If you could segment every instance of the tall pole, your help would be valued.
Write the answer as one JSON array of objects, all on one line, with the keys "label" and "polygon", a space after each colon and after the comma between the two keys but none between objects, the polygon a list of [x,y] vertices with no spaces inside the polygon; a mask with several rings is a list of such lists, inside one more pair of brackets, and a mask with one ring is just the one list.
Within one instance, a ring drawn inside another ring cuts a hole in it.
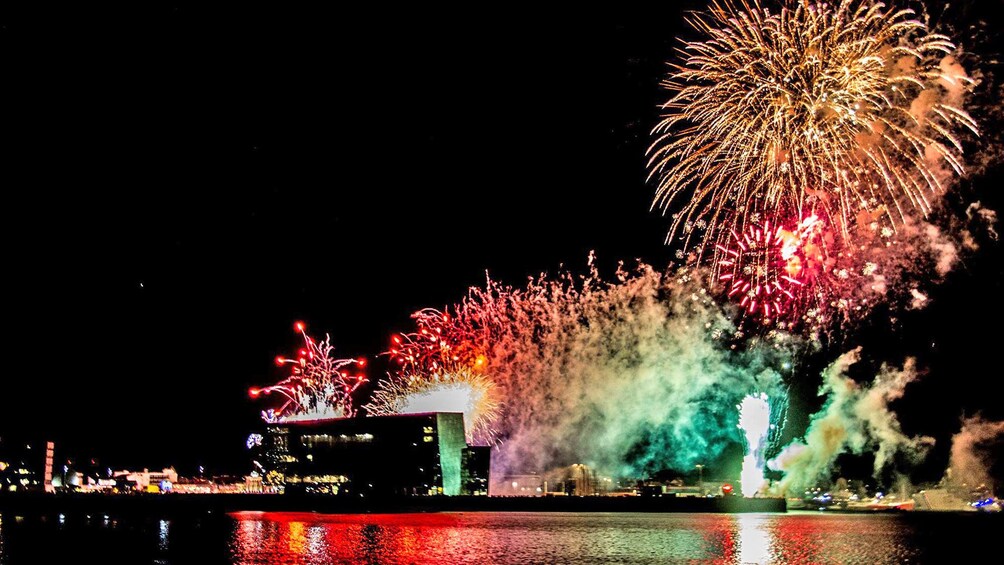
[{"label": "tall pole", "polygon": [[696,467],[699,472],[699,489],[702,497],[704,496],[703,481],[703,472],[704,464],[697,464]]}]

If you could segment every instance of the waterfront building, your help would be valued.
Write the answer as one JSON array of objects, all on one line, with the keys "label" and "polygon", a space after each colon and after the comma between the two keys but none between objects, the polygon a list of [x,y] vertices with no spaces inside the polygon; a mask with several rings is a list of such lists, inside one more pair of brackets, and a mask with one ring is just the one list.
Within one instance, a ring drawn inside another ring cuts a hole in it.
[{"label": "waterfront building", "polygon": [[475,496],[487,496],[489,492],[489,477],[491,448],[487,446],[469,446],[462,450],[461,479],[461,494]]},{"label": "waterfront building", "polygon": [[415,414],[270,423],[259,442],[249,442],[256,470],[261,473],[264,486],[281,486],[287,492],[358,496],[398,496],[482,494],[487,492],[489,459],[488,448],[470,448],[465,441],[462,413],[425,413]]},{"label": "waterfront building", "polygon": [[529,474],[511,474],[506,476],[496,484],[492,486],[492,496],[543,496],[546,494],[558,494],[565,495],[564,491],[553,493],[548,491],[548,483],[544,476],[534,473]]},{"label": "waterfront building", "polygon": [[135,484],[135,489],[144,492],[166,492],[172,490],[174,483],[178,483],[178,473],[172,468],[166,468],[159,471],[154,471],[144,468],[142,472],[123,470],[113,472],[114,478],[128,484]]}]

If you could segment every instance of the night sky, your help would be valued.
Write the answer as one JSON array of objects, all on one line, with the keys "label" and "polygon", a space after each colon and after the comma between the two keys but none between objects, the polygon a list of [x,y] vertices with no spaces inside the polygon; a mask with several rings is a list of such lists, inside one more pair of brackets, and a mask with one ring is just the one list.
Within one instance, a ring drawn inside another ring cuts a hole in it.
[{"label": "night sky", "polygon": [[[682,7],[702,5],[692,1],[644,11],[622,8],[556,13],[508,11],[501,5],[466,14],[423,6],[320,11],[242,7],[236,11],[148,4],[123,11],[88,7],[77,12],[0,12],[4,120],[0,124],[4,186],[5,387],[0,396],[0,433],[56,440],[79,457],[96,457],[115,467],[176,466],[183,475],[204,464],[208,471],[246,472],[243,442],[265,404],[248,399],[247,388],[280,379],[272,358],[297,346],[292,322],[303,319],[314,335],[330,333],[338,355],[371,358],[386,348],[391,332],[411,329],[410,312],[453,303],[486,276],[516,284],[541,271],[582,267],[591,249],[607,272],[620,258],[666,265],[674,254],[662,244],[668,221],[649,209],[654,187],[645,181],[645,150],[663,95],[658,86],[682,28]],[[930,308],[905,315],[897,330],[880,323],[856,338],[895,359],[916,354],[929,373],[896,405],[906,432],[935,435],[944,449],[962,414],[1003,418],[1000,352],[1002,253],[991,243],[967,258],[935,293]],[[999,164],[949,197],[956,208],[976,200],[1001,211]],[[794,406],[811,407],[819,375],[806,374],[793,384]],[[378,362],[368,373],[372,381],[381,375]]]}]

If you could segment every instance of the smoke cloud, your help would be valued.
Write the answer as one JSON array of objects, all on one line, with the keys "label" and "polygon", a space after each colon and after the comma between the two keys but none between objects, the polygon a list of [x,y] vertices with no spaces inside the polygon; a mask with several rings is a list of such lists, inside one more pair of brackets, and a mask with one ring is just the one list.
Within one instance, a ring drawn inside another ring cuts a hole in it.
[{"label": "smoke cloud", "polygon": [[607,285],[590,278],[579,291],[572,284],[552,285],[523,297],[519,305],[532,311],[533,325],[513,325],[498,345],[509,354],[509,369],[498,380],[508,391],[511,402],[502,426],[508,436],[495,458],[500,471],[543,471],[550,467],[579,462],[620,475],[635,475],[664,468],[689,469],[718,457],[727,445],[739,443],[737,404],[748,392],[761,391],[783,397],[778,350],[733,351],[729,345],[737,330],[688,272],[660,273],[643,264],[632,274],[619,270],[617,283]]},{"label": "smoke cloud", "polygon": [[443,319],[442,340],[457,344],[451,351],[475,351],[485,356],[484,374],[501,390],[501,416],[496,424],[500,444],[493,454],[493,477],[549,470],[580,463],[612,476],[637,477],[665,469],[692,470],[696,464],[714,463],[729,446],[743,446],[736,407],[747,393],[765,392],[775,405],[784,402],[787,394],[777,369],[790,360],[791,339],[779,333],[766,340],[746,338],[701,284],[707,277],[686,269],[659,271],[643,263],[632,269],[618,268],[614,282],[603,281],[593,268],[586,277],[563,273],[555,277],[539,276],[520,289],[489,282],[484,289],[471,289],[467,298]]},{"label": "smoke cloud", "polygon": [[949,468],[946,472],[945,482],[952,486],[963,487],[971,490],[990,485],[991,480],[987,470],[989,466],[987,444],[1004,435],[1004,421],[985,421],[979,415],[964,420],[961,430],[952,437]]},{"label": "smoke cloud", "polygon": [[888,406],[890,402],[902,397],[906,386],[918,377],[914,360],[908,358],[901,369],[883,365],[872,383],[867,386],[858,384],[847,375],[848,369],[860,360],[860,347],[842,355],[824,371],[820,394],[828,396],[823,409],[812,417],[804,441],[797,441],[786,446],[776,458],[769,462],[769,468],[785,472],[784,478],[777,487],[780,492],[811,486],[829,473],[838,455],[847,452],[859,454],[872,449],[875,454],[874,471],[876,475],[890,465],[895,454],[901,453],[918,460],[934,440],[924,436],[911,438],[903,433],[895,416]]}]

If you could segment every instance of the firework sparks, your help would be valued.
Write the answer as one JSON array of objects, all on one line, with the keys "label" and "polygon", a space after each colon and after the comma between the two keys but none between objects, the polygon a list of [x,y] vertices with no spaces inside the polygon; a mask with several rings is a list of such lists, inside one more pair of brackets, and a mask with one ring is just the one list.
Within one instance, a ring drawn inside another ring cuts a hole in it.
[{"label": "firework sparks", "polygon": [[763,226],[752,225],[743,233],[731,232],[731,247],[717,245],[722,258],[716,264],[718,271],[717,280],[725,286],[729,297],[736,298],[748,313],[760,315],[765,319],[776,318],[785,314],[789,304],[798,299],[809,282],[814,281],[816,268],[812,268],[821,257],[814,242],[819,231],[820,223],[817,217],[811,216],[800,222],[797,227],[790,231],[780,226],[773,230],[769,221]]},{"label": "firework sparks", "polygon": [[452,372],[427,376],[409,375],[400,375],[381,381],[372,401],[364,407],[368,415],[410,414],[430,412],[463,412],[465,428],[468,443],[472,445],[491,445],[497,441],[497,433],[494,427],[498,417],[499,405],[496,385],[488,378],[469,369],[460,369]]},{"label": "firework sparks", "polygon": [[737,236],[741,238],[760,225],[782,226],[791,218],[818,217],[828,230],[829,254],[840,254],[850,249],[862,214],[878,218],[893,233],[916,216],[925,216],[953,177],[963,174],[961,132],[977,132],[976,122],[960,107],[974,83],[951,57],[956,48],[947,36],[932,33],[913,11],[892,8],[867,0],[844,0],[829,4],[796,0],[774,14],[755,1],[741,3],[741,8],[726,0],[690,20],[694,29],[705,37],[704,41],[684,43],[682,64],[675,65],[664,85],[672,94],[649,151],[651,176],[659,180],[653,207],[674,211],[667,242],[678,236],[684,248],[694,248],[698,260],[708,258],[720,272]]},{"label": "firework sparks", "polygon": [[331,356],[333,349],[330,343],[330,336],[326,335],[324,341],[318,341],[308,335],[302,322],[298,322],[293,326],[303,337],[304,345],[293,358],[277,357],[276,364],[290,367],[289,376],[275,385],[261,388],[252,388],[249,392],[252,397],[276,393],[284,399],[284,403],[277,409],[269,409],[262,412],[262,417],[267,423],[351,417],[355,414],[351,394],[367,380],[362,374],[351,374],[346,368],[353,367],[362,368],[366,362],[361,359],[337,359]]},{"label": "firework sparks", "polygon": [[493,445],[498,438],[494,426],[498,417],[499,404],[495,385],[483,372],[487,363],[478,335],[484,335],[470,319],[460,324],[448,314],[428,307],[413,314],[418,331],[396,335],[392,339],[391,349],[385,353],[396,367],[388,379],[381,381],[371,403],[366,406],[367,413],[373,415],[400,414],[442,411],[463,413],[468,444]]},{"label": "firework sparks", "polygon": [[415,332],[396,335],[392,338],[392,348],[384,354],[391,357],[392,363],[397,364],[397,374],[434,374],[468,368],[477,370],[482,368],[486,359],[474,345],[472,337],[464,326],[452,323],[451,316],[436,309],[426,308],[411,315],[419,329]]},{"label": "firework sparks", "polygon": [[[441,311],[424,311],[415,317],[419,330],[395,339],[390,356],[403,358],[406,370],[391,376],[384,402],[387,414],[401,411],[406,398],[414,399],[417,411],[431,405],[431,396],[414,395],[411,387],[441,389],[433,378],[464,370],[490,380],[497,399],[505,399],[490,420],[499,440],[493,456],[493,475],[562,467],[587,459],[597,468],[618,474],[643,473],[668,468],[684,469],[722,457],[722,448],[735,440],[736,406],[748,390],[767,390],[773,399],[784,397],[780,375],[773,369],[787,353],[783,338],[751,353],[733,348],[736,330],[701,282],[707,275],[689,268],[660,271],[641,263],[635,269],[619,268],[610,282],[599,277],[590,257],[589,274],[542,275],[517,288],[489,280],[484,287],[470,289],[464,300]],[[425,349],[427,354],[410,354],[409,344],[423,344],[421,328],[438,337],[435,347]],[[464,352],[443,356],[444,341],[450,352]],[[465,393],[457,393],[463,406]]]}]

